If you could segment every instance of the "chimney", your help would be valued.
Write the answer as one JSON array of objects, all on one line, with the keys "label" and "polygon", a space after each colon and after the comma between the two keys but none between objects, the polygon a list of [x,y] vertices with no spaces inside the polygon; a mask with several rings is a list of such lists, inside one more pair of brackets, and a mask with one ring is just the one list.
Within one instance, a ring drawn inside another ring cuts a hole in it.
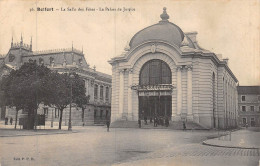
[{"label": "chimney", "polygon": [[224,58],[223,60],[228,66],[228,61],[229,59],[228,58]]}]

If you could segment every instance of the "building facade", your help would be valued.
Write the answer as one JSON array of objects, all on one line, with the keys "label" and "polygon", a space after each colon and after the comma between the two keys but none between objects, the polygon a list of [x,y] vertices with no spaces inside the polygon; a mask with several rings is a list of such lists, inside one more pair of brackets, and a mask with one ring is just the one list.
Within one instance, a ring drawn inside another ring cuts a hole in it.
[{"label": "building facade", "polygon": [[197,32],[184,33],[178,26],[168,21],[169,17],[165,7],[163,12],[160,16],[162,20],[158,23],[143,29],[135,34],[121,55],[113,58],[109,62],[112,66],[112,90],[111,117],[112,121],[124,120],[133,121],[145,118],[164,117],[176,121],[190,121],[208,128],[228,128],[236,126],[237,116],[237,85],[238,81],[228,66],[228,59],[224,59],[214,53],[200,47],[196,39]]},{"label": "building facade", "polygon": [[[20,43],[14,43],[12,38],[11,47],[7,54],[0,57],[0,76],[6,75],[12,70],[19,69],[24,62],[35,61],[39,64],[43,64],[52,70],[58,71],[59,73],[70,72],[76,72],[85,81],[86,95],[89,95],[90,97],[89,103],[84,111],[80,109],[73,107],[72,110],[72,125],[82,125],[105,124],[106,118],[110,117],[111,103],[111,76],[100,72],[96,71],[96,67],[90,68],[89,64],[86,62],[83,51],[80,51],[72,47],[68,49],[61,49],[41,51],[32,51],[32,40],[29,46],[23,43],[23,38],[21,37]],[[54,121],[58,122],[60,114],[58,109],[40,105],[40,108],[36,111],[40,114],[44,114],[48,121]],[[15,117],[15,108],[1,107],[1,119]],[[69,116],[69,108],[66,108],[63,113],[63,124],[67,125]],[[18,115],[23,114],[21,110]]]},{"label": "building facade", "polygon": [[238,110],[239,120],[239,125],[242,127],[249,126],[253,127],[256,126],[260,126],[260,86],[238,86],[238,104],[239,112]]}]

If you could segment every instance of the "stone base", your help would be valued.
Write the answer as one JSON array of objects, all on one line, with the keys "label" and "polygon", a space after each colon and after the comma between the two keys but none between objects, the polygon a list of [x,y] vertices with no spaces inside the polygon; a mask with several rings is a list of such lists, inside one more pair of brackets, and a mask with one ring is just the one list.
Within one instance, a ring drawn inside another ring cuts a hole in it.
[{"label": "stone base", "polygon": [[187,121],[192,121],[193,123],[193,115],[187,115],[186,119],[187,117]]},{"label": "stone base", "polygon": [[173,115],[171,119],[173,120],[171,121],[181,121],[181,116],[179,115],[175,115],[174,116]]}]

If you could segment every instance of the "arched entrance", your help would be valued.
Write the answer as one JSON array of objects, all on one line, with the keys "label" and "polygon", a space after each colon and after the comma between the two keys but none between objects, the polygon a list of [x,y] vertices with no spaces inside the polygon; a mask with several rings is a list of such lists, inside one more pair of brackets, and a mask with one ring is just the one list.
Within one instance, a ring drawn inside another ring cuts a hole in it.
[{"label": "arched entrance", "polygon": [[162,117],[170,119],[171,117],[172,109],[171,105],[172,99],[171,95],[172,89],[172,80],[171,75],[172,77],[171,71],[169,67],[164,61],[158,59],[154,59],[145,63],[142,67],[140,71],[139,78],[139,85],[138,89],[139,103],[139,118],[144,119],[144,117],[148,118],[154,118],[155,116],[160,117]]}]

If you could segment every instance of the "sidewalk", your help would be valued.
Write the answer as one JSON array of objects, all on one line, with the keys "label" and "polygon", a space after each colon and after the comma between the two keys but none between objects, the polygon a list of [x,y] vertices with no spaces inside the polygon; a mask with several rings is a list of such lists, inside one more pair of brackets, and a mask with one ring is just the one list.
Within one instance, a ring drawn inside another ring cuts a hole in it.
[{"label": "sidewalk", "polygon": [[64,134],[76,133],[79,131],[74,128],[73,129],[72,131],[68,131],[68,126],[62,126],[61,130],[58,129],[58,125],[56,124],[55,123],[53,127],[51,127],[50,124],[49,124],[45,126],[37,126],[37,130],[23,130],[21,127],[21,130],[19,125],[17,125],[16,131],[14,128],[14,124],[12,125],[4,125],[4,124],[1,120],[0,125],[0,137],[8,137],[25,136],[43,135]]},{"label": "sidewalk", "polygon": [[260,149],[260,132],[254,131],[248,128],[249,129],[243,129],[232,132],[231,131],[231,135],[229,134],[225,136],[222,136],[218,138],[211,139],[204,141],[203,142],[204,145],[216,146],[221,147],[237,148],[250,149]]}]

